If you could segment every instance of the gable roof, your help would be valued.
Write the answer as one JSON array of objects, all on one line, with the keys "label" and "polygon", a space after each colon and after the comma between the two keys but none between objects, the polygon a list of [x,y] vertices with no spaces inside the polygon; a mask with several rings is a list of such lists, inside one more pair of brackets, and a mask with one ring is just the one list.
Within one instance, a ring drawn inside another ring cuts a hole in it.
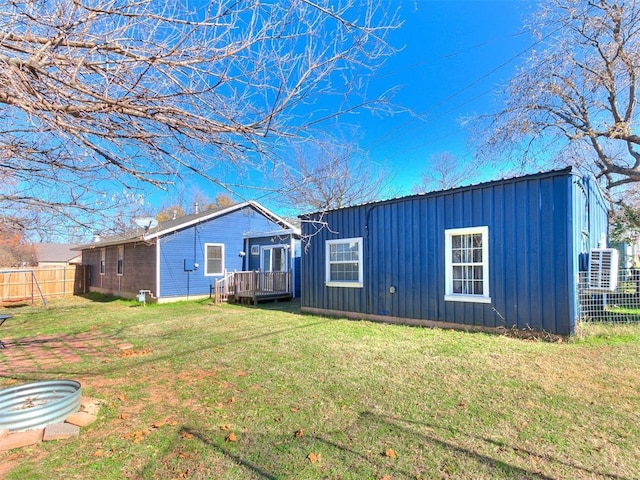
[{"label": "gable roof", "polygon": [[233,212],[248,207],[253,209],[270,220],[279,225],[286,231],[295,235],[300,235],[300,229],[264,207],[255,201],[251,200],[227,207],[219,207],[198,213],[191,214],[174,219],[161,222],[155,227],[147,229],[141,227],[130,230],[122,234],[111,236],[102,240],[78,246],[73,250],[81,250],[142,241],[150,241],[176,231],[196,225]]},{"label": "gable roof", "polygon": [[75,259],[79,256],[78,252],[73,250],[76,245],[70,244],[38,243],[32,245],[35,250],[36,258],[39,263],[67,263]]}]

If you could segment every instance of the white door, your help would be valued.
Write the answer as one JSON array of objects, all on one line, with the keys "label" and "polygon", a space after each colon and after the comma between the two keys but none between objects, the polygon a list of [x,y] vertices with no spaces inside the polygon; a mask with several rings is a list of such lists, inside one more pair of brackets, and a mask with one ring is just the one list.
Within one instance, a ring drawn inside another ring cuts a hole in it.
[{"label": "white door", "polygon": [[288,247],[279,245],[277,246],[266,246],[262,247],[261,262],[261,268],[263,279],[262,285],[264,290],[269,291],[287,291],[287,279],[286,275],[279,275],[274,272],[288,272]]},{"label": "white door", "polygon": [[284,246],[268,246],[266,247],[262,247],[261,270],[264,272],[284,272],[288,271],[287,253],[288,249]]}]

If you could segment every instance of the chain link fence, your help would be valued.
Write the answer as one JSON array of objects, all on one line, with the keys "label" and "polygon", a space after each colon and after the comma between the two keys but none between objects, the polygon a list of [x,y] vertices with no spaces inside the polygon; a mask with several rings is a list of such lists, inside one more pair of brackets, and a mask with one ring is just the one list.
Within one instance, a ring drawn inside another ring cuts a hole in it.
[{"label": "chain link fence", "polygon": [[640,323],[640,269],[626,269],[620,270],[616,289],[612,291],[605,291],[593,288],[590,284],[589,272],[580,272],[578,285],[579,311],[580,320],[588,322],[631,323]]}]

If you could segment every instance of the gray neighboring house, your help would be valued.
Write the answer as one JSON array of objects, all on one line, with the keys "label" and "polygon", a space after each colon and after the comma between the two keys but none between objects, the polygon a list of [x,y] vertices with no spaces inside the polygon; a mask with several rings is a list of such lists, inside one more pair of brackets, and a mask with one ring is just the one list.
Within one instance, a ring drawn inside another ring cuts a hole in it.
[{"label": "gray neighboring house", "polygon": [[33,245],[34,249],[35,257],[38,266],[42,267],[49,266],[58,266],[77,265],[81,264],[81,252],[71,250],[77,246],[73,244],[71,244],[38,243]]}]

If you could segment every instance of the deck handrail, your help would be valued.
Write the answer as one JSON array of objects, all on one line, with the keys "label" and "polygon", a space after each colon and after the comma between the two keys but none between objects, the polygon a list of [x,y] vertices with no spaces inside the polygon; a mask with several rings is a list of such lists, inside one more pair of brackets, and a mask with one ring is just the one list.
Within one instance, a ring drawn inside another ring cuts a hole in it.
[{"label": "deck handrail", "polygon": [[274,293],[291,293],[291,272],[264,272],[256,270],[257,271],[250,271],[236,272],[233,279],[235,288],[235,293],[240,295],[245,294],[249,294],[256,295]]},{"label": "deck handrail", "polygon": [[228,300],[229,295],[233,295],[235,288],[234,276],[236,272],[232,272],[226,274],[222,279],[215,280],[214,289],[214,298],[216,304],[221,303],[224,301]]},{"label": "deck handrail", "polygon": [[228,273],[223,278],[216,280],[213,287],[215,303],[221,303],[230,299],[230,297],[234,297],[236,301],[242,298],[248,298],[255,302],[259,298],[273,297],[280,298],[292,295],[292,278],[291,271],[283,272],[265,272],[258,270],[252,271],[244,271]]}]

